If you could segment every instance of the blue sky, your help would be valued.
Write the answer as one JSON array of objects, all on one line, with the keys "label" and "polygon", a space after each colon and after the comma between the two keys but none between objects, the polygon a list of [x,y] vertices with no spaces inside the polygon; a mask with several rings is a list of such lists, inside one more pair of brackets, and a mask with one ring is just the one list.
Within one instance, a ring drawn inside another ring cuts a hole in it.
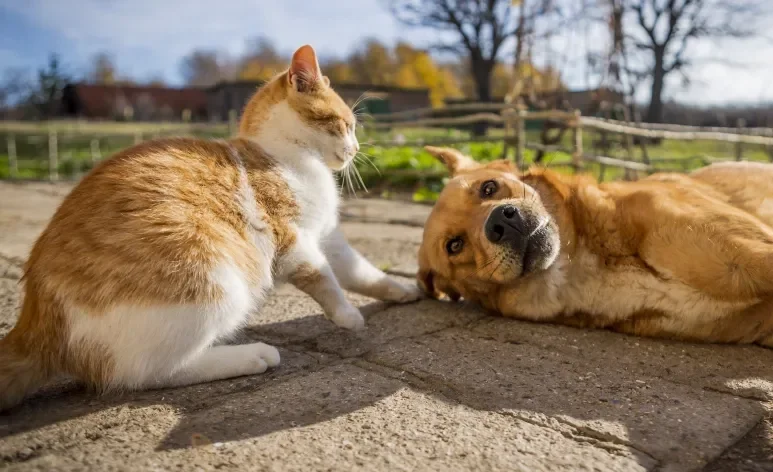
[{"label": "blue sky", "polygon": [[[314,45],[320,55],[343,55],[360,45],[364,37],[375,37],[389,43],[401,38],[425,45],[434,37],[432,32],[411,30],[397,24],[379,0],[186,0],[0,0],[0,71],[6,68],[22,68],[33,70],[44,64],[49,53],[58,52],[68,69],[75,74],[86,72],[89,59],[97,52],[106,51],[111,53],[120,71],[138,79],[161,76],[171,83],[179,83],[179,60],[194,48],[218,49],[237,55],[243,50],[246,39],[260,35],[268,36],[281,50],[289,52],[305,42]],[[759,40],[753,43],[717,45],[709,42],[694,45],[694,51],[700,59],[692,74],[692,83],[685,88],[676,77],[671,84],[668,95],[681,101],[706,104],[739,101],[752,102],[773,101],[773,41]],[[566,63],[564,76],[570,87],[585,87],[585,74],[570,58]],[[571,56],[572,38],[555,40]]]}]

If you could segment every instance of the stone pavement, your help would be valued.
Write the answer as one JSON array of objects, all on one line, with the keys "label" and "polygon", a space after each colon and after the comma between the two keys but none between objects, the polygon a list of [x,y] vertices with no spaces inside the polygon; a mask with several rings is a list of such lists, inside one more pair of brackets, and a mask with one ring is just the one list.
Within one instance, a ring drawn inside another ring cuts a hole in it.
[{"label": "stone pavement", "polygon": [[[0,414],[0,468],[11,470],[345,470],[437,470],[752,471],[773,470],[773,350],[749,347],[680,344],[490,317],[475,307],[427,300],[404,306],[391,306],[357,296],[350,297],[366,314],[368,329],[359,335],[339,330],[323,318],[316,303],[293,288],[283,287],[266,304],[236,342],[259,340],[279,346],[283,365],[267,374],[187,387],[97,398],[86,393],[67,380],[57,382],[9,413]],[[20,267],[32,242],[69,188],[66,184],[0,184],[0,336],[14,323],[19,297]],[[415,271],[415,257],[428,207],[363,199],[348,202],[343,213],[345,230],[353,244],[374,262],[396,274],[409,275]]]}]

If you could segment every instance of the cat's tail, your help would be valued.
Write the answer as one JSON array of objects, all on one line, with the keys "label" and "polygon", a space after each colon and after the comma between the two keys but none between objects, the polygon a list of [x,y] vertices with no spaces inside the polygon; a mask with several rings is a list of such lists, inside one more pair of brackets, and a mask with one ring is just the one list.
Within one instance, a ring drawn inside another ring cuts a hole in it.
[{"label": "cat's tail", "polygon": [[19,404],[28,395],[42,386],[51,376],[50,366],[44,361],[45,357],[38,343],[42,340],[30,331],[31,321],[37,318],[37,302],[30,297],[26,297],[24,302],[18,323],[6,337],[0,340],[0,412]]}]

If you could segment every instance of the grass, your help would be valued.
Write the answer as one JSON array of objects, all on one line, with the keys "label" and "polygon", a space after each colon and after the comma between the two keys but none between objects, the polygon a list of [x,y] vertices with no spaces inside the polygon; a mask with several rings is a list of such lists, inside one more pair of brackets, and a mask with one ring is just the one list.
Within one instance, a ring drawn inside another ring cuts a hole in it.
[{"label": "grass", "polygon": [[[227,125],[190,125],[175,123],[103,123],[64,121],[43,124],[27,123],[0,123],[0,179],[10,178],[9,162],[6,141],[13,134],[16,145],[19,179],[48,179],[48,130],[57,131],[60,178],[76,178],[92,168],[92,141],[97,140],[101,157],[106,157],[133,144],[139,132],[146,139],[162,136],[185,135],[206,138],[221,138],[228,135]],[[433,201],[443,184],[445,170],[432,156],[421,148],[373,146],[367,143],[402,140],[410,141],[447,138],[465,139],[469,134],[459,130],[433,129],[397,129],[387,133],[360,133],[363,153],[369,156],[370,162],[359,162],[357,166],[371,194],[387,196],[395,192],[410,192],[415,201]],[[689,171],[704,164],[706,158],[733,159],[735,144],[706,141],[670,141],[647,146],[648,155],[659,170]],[[502,141],[453,146],[475,159],[483,162],[501,158],[504,150]],[[542,163],[552,165],[560,172],[571,172],[571,155],[561,152],[552,152],[545,155]],[[772,158],[762,146],[745,145],[742,156],[747,160],[768,161]],[[618,137],[617,142],[603,155],[624,159],[629,158]],[[589,154],[602,153],[594,150],[594,142],[599,136],[587,131],[583,137],[585,152]],[[621,179],[625,173],[622,169],[607,167],[603,174],[604,180]],[[600,177],[601,166],[588,162],[584,171]],[[526,164],[532,164],[536,152],[526,149],[524,157]],[[539,136],[536,131],[528,131],[527,142],[539,142]],[[561,146],[571,149],[571,133],[566,133]],[[641,161],[641,149],[635,145],[632,150],[634,160]],[[502,136],[502,130],[492,129],[490,136]],[[669,158],[672,162],[658,162],[658,158]]]}]

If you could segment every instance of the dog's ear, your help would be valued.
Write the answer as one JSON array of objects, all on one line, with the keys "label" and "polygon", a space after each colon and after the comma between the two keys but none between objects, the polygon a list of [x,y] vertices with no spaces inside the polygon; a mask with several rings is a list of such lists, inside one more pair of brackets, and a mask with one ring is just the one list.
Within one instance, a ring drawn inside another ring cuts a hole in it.
[{"label": "dog's ear", "polygon": [[480,166],[477,162],[453,148],[443,147],[425,146],[424,149],[436,158],[448,168],[449,172],[452,176],[461,170],[474,168]]},{"label": "dog's ear", "polygon": [[432,270],[424,269],[418,272],[417,277],[417,281],[419,286],[429,297],[437,299],[442,295],[436,291],[434,283],[434,273]]},{"label": "dog's ear", "polygon": [[440,286],[436,284],[434,271],[429,270],[420,270],[417,277],[419,287],[430,297],[436,299],[441,299],[444,295],[456,303],[462,296],[453,289],[442,284],[444,286]]}]

